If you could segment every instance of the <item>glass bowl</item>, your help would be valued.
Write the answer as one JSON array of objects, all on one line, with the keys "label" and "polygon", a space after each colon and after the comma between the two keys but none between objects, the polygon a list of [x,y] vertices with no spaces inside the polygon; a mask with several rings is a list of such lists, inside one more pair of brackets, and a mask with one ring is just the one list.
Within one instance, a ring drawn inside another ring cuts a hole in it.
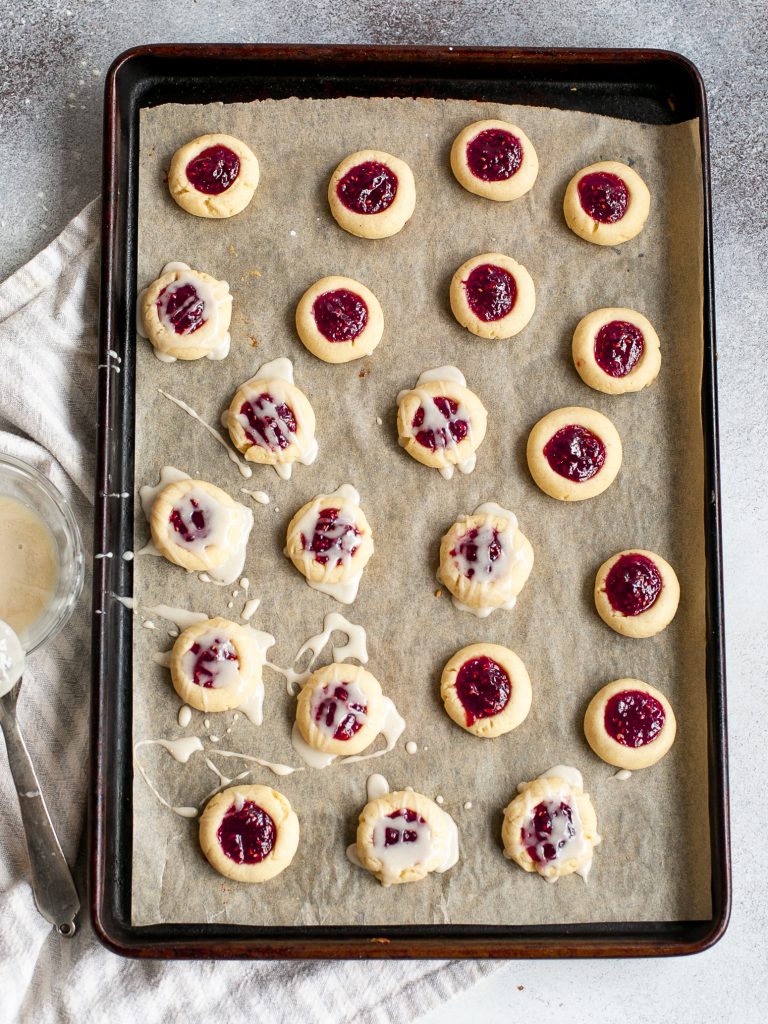
[{"label": "glass bowl", "polygon": [[54,540],[58,564],[58,577],[50,600],[38,618],[18,634],[26,654],[30,653],[57,634],[70,618],[82,591],[84,580],[84,554],[80,531],[70,505],[57,488],[34,467],[10,455],[0,453],[0,495],[11,497],[38,514],[49,530]]}]

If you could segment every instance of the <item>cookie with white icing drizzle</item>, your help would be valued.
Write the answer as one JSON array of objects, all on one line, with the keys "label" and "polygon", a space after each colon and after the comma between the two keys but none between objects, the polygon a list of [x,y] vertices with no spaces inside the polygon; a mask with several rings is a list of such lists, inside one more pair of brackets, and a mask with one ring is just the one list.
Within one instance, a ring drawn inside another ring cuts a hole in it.
[{"label": "cookie with white icing drizzle", "polygon": [[263,685],[262,678],[263,657],[251,631],[236,623],[220,617],[193,624],[183,631],[176,640],[171,652],[170,665],[171,678],[175,691],[184,703],[200,711],[211,713],[226,711],[240,706]]},{"label": "cookie with white icing drizzle", "polygon": [[459,517],[442,539],[437,577],[452,595],[454,606],[484,618],[497,608],[512,609],[530,574],[535,561],[532,546],[519,528],[515,514],[491,502],[480,504],[473,514]]},{"label": "cookie with white icing drizzle", "polygon": [[530,678],[524,664],[514,652],[499,644],[477,643],[460,649],[446,664],[441,677],[441,695],[447,713],[456,724],[476,736],[490,738],[510,732],[523,722],[529,713],[532,697]]},{"label": "cookie with white icing drizzle", "polygon": [[244,564],[246,544],[253,524],[253,514],[249,509],[235,501],[223,490],[205,481],[186,478],[167,485],[157,495],[151,508],[150,523],[152,539],[158,551],[169,561],[190,571],[207,571],[219,583],[231,583],[238,577]]},{"label": "cookie with white icing drizzle", "polygon": [[232,299],[228,284],[198,270],[194,270],[184,263],[172,263],[165,266],[161,275],[139,295],[137,318],[137,331],[149,340],[158,358],[165,362],[206,358],[216,360],[225,359],[230,347],[229,329],[232,307]]},{"label": "cookie with white icing drizzle", "polygon": [[518,785],[518,794],[505,809],[502,832],[505,856],[514,861],[527,872],[536,872],[549,882],[573,873],[587,874],[591,865],[594,847],[600,842],[595,811],[589,796],[583,790],[583,781],[579,771],[558,765],[537,779]]},{"label": "cookie with white icing drizzle", "polygon": [[238,882],[261,883],[275,877],[289,866],[297,850],[299,841],[299,820],[287,798],[278,791],[262,785],[247,785],[228,788],[212,797],[201,816],[199,828],[199,841],[203,854],[214,869],[224,876]]},{"label": "cookie with white icing drizzle", "polygon": [[349,485],[343,485],[331,494],[317,496],[298,511],[288,526],[284,553],[304,576],[311,587],[334,597],[342,603],[349,604],[355,599],[362,573],[374,550],[372,530],[360,505],[359,493]]},{"label": "cookie with white icing drizzle", "polygon": [[311,464],[317,456],[317,443],[315,439],[315,413],[307,397],[293,382],[293,368],[290,360],[284,357],[263,365],[254,377],[240,386],[234,395],[224,419],[233,444],[247,461],[273,466],[282,478],[290,477],[293,463]]},{"label": "cookie with white icing drizzle", "polygon": [[438,469],[446,479],[451,479],[457,466],[462,473],[470,473],[476,465],[476,453],[485,436],[487,424],[487,411],[478,397],[467,386],[463,375],[455,366],[444,366],[422,373],[413,389],[403,391],[397,396],[398,408],[397,422],[399,443],[412,458],[426,466]]},{"label": "cookie with white icing drizzle", "polygon": [[173,155],[168,172],[168,185],[171,196],[182,209],[195,216],[205,218],[228,218],[241,212],[250,202],[259,183],[259,163],[253,151],[242,141],[230,135],[215,133],[197,137],[178,149]]},{"label": "cookie with white icing drizzle", "polygon": [[333,755],[351,755],[360,753],[373,742],[381,730],[385,713],[385,704],[380,684],[372,674],[360,666],[345,663],[327,665],[312,673],[300,692],[296,712],[296,723],[305,742],[314,750]]},{"label": "cookie with white icing drizzle", "polygon": [[454,820],[434,802],[421,794],[408,790],[384,795],[367,803],[360,814],[356,840],[356,854],[360,864],[375,876],[384,886],[419,881],[432,872],[444,872],[454,866],[458,859],[458,835]]}]

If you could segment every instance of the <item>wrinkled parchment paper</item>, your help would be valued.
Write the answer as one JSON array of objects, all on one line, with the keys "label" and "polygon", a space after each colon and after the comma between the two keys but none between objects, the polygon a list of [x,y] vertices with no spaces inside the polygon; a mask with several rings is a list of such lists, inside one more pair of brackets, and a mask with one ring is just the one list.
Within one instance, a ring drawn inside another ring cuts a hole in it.
[{"label": "wrinkled parchment paper", "polygon": [[[378,760],[279,777],[259,768],[251,778],[284,791],[301,819],[301,844],[291,868],[265,886],[238,885],[215,874],[198,851],[197,824],[163,809],[136,772],[134,791],[133,921],[308,925],[455,923],[523,924],[704,918],[710,914],[705,721],[703,451],[699,393],[702,356],[702,205],[697,123],[662,128],[574,112],[486,103],[399,99],[291,100],[225,105],[167,105],[141,112],[139,288],[148,284],[168,260],[181,260],[229,282],[234,296],[231,355],[223,362],[159,363],[144,340],[137,341],[136,485],[156,482],[160,466],[169,463],[218,485],[247,504],[241,486],[267,490],[271,505],[252,505],[255,517],[245,570],[263,604],[251,623],[278,638],[271,659],[285,666],[332,609],[368,629],[369,665],[408,723],[398,749]],[[316,409],[320,458],[283,483],[270,467],[257,467],[248,482],[198,424],[156,391],[158,386],[187,401],[213,425],[237,386],[266,361],[285,354],[295,362],[296,379]],[[503,859],[500,838],[502,811],[518,785],[559,762],[582,770],[603,838],[587,885],[575,875],[550,886]],[[365,779],[379,770],[394,788],[411,787],[443,802],[458,823],[462,856],[455,869],[413,885],[385,889],[344,857],[366,797]],[[535,568],[513,612],[497,611],[484,621],[456,610],[434,580],[440,538],[456,517],[489,499],[513,509],[535,550]],[[395,396],[428,367],[457,364],[490,413],[475,473],[448,481],[409,458],[396,444]],[[347,481],[359,488],[377,547],[350,610],[310,589],[282,553],[286,525],[300,504]],[[564,405],[587,405],[611,417],[625,444],[620,477],[601,497],[581,503],[557,503],[536,488],[526,468],[525,449],[529,429],[544,413]],[[171,647],[165,632],[142,629],[143,608],[160,602],[237,618],[246,595],[205,583],[158,558],[140,557],[135,561],[134,740],[181,735],[169,673],[152,662],[153,652]],[[442,710],[438,685],[443,664],[460,646],[484,640],[506,644],[523,657],[535,693],[530,716],[515,732],[494,740],[479,740],[456,727]],[[647,680],[667,693],[678,716],[678,740],[662,763],[622,781],[588,749],[581,725],[587,702],[602,684],[625,675]],[[569,347],[576,322],[594,307],[633,306],[649,317],[661,337],[663,364],[659,380],[644,393],[609,398],[586,387],[574,370]],[[391,151],[411,164],[418,189],[415,215],[400,235],[373,243],[346,234],[331,219],[325,197],[329,175],[344,155],[368,147]],[[163,181],[173,151],[195,135],[224,131],[246,140],[260,158],[262,181],[245,213],[228,221],[198,220],[175,206]],[[595,571],[605,558],[630,545],[658,551],[677,569],[683,593],[678,616],[660,637],[636,641],[617,636],[598,619],[591,596]],[[312,281],[329,274],[351,275],[373,289],[385,310],[385,338],[370,358],[340,366],[325,365],[303,349],[292,324],[296,302]],[[527,266],[537,287],[537,309],[525,332],[506,342],[479,341],[454,322],[447,297],[452,273],[466,258],[485,251],[505,252]],[[651,216],[640,237],[615,249],[586,244],[566,229],[561,206],[566,183],[579,167],[606,158],[634,165],[652,190]],[[532,193],[508,205],[471,196],[453,180],[448,159],[452,139],[465,124],[487,116],[518,122],[537,147],[541,172]],[[295,704],[280,677],[266,671],[265,724],[196,713],[187,733],[200,735],[211,758],[230,776],[248,766],[215,757],[217,746],[299,765],[289,739]],[[217,784],[199,752],[184,767],[159,748],[143,748],[138,755],[157,788],[174,804],[197,804]],[[137,502],[135,548],[149,535]],[[405,753],[406,740],[418,743],[418,754]]]}]

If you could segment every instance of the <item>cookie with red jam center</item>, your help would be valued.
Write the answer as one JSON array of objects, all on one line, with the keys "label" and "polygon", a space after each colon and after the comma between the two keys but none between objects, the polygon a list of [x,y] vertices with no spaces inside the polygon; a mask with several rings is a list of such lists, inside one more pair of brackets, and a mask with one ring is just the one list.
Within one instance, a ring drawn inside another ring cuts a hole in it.
[{"label": "cookie with red jam center", "polygon": [[491,119],[471,123],[458,134],[451,148],[451,168],[458,182],[469,192],[490,200],[506,202],[520,198],[532,188],[538,173],[538,158],[531,141],[519,127],[509,122]]},{"label": "cookie with red jam center", "polygon": [[314,750],[336,756],[344,756],[362,753],[381,732],[386,711],[386,704],[379,681],[362,666],[345,663],[327,665],[312,673],[302,688],[297,701],[296,723],[303,739]]},{"label": "cookie with red jam center", "polygon": [[441,696],[447,713],[456,724],[476,736],[489,738],[510,732],[524,721],[530,709],[532,697],[531,684],[526,668],[518,656],[508,648],[495,644],[479,643],[460,649],[445,665],[441,679]]},{"label": "cookie with red jam center", "polygon": [[341,228],[358,237],[376,239],[392,236],[402,229],[414,212],[416,195],[413,174],[404,161],[388,153],[374,150],[366,150],[351,154],[338,165],[331,176],[328,189],[328,199],[331,213]]},{"label": "cookie with red jam center", "polygon": [[596,575],[594,592],[596,608],[604,622],[618,633],[633,638],[647,638],[655,635],[667,627],[676,614],[680,596],[680,587],[675,571],[667,561],[654,552],[638,549],[619,552],[602,564]]},{"label": "cookie with red jam center", "polygon": [[368,288],[351,278],[333,276],[320,279],[306,291],[297,305],[295,320],[297,332],[304,346],[314,355],[328,363],[343,363],[370,355],[378,345],[382,337],[384,325],[383,311],[376,297]]},{"label": "cookie with red jam center", "polygon": [[249,204],[259,183],[259,163],[253,151],[241,140],[227,134],[207,134],[194,139],[177,150],[171,161],[168,174],[168,186],[172,197],[183,210],[197,217],[222,219],[231,217],[243,211]]},{"label": "cookie with red jam center", "polygon": [[450,288],[450,300],[452,311],[458,322],[477,337],[492,339],[504,339],[512,337],[521,332],[529,322],[535,310],[535,288],[531,277],[526,268],[508,256],[498,253],[484,253],[465,262],[454,274]]},{"label": "cookie with red jam center", "polygon": [[573,232],[586,241],[605,246],[619,245],[635,237],[642,230],[650,210],[650,192],[638,173],[626,164],[615,161],[604,161],[584,168],[575,174],[567,186],[563,207],[566,222]]},{"label": "cookie with red jam center", "polygon": [[653,686],[637,679],[625,678],[610,683],[601,688],[592,699],[585,714],[584,729],[588,743],[597,756],[609,764],[628,771],[639,770],[657,763],[671,749],[676,733],[676,722],[673,710],[666,696]]},{"label": "cookie with red jam center", "polygon": [[572,346],[574,364],[583,381],[595,390],[615,395],[639,391],[653,383],[660,371],[661,355],[659,338],[652,325],[641,313],[627,308],[601,308],[588,314],[580,320],[574,332]]},{"label": "cookie with red jam center", "polygon": [[581,407],[569,407],[551,412],[536,424],[528,437],[527,460],[532,477],[539,487],[551,497],[565,501],[583,500],[600,494],[613,482],[621,466],[622,448],[618,433],[609,419],[596,411]]}]

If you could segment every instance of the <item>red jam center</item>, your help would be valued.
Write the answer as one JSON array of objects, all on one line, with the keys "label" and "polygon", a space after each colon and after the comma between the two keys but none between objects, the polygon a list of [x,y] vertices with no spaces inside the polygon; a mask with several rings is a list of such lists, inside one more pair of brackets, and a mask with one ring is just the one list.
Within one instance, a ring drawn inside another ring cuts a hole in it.
[{"label": "red jam center", "polygon": [[640,553],[631,553],[620,557],[610,569],[605,582],[605,592],[613,609],[626,616],[636,616],[648,610],[656,601],[663,587],[662,577],[656,564],[650,559]]},{"label": "red jam center", "polygon": [[423,406],[419,407],[412,422],[412,428],[417,431],[415,437],[418,443],[432,451],[453,446],[460,443],[467,435],[469,431],[469,425],[466,420],[459,418],[454,419],[459,407],[458,403],[454,400],[444,396],[437,396],[432,399],[433,403],[446,422],[445,426],[441,426],[434,429],[429,427],[419,431],[425,420],[425,410]]},{"label": "red jam center", "polygon": [[[559,804],[552,802],[541,802],[534,809],[531,817],[521,829],[521,842],[533,861],[540,864],[545,864],[556,859],[560,850],[577,833],[572,820],[572,808],[562,800]],[[556,842],[552,842],[552,833],[557,828],[558,838]]]},{"label": "red jam center", "polygon": [[364,330],[368,321],[368,308],[360,295],[345,289],[339,289],[324,293],[316,298],[313,305],[313,315],[318,329],[325,338],[332,342],[346,342],[356,339]]},{"label": "red jam center", "polygon": [[297,433],[297,425],[293,411],[286,403],[276,403],[274,398],[267,393],[262,393],[257,399],[244,402],[239,413],[246,418],[250,429],[244,431],[248,439],[259,446],[274,450],[287,448],[293,441],[289,435]]},{"label": "red jam center", "polygon": [[156,302],[156,306],[159,318],[163,322],[170,322],[175,334],[192,334],[205,324],[205,302],[191,283],[185,283],[178,286],[171,284],[161,291]]},{"label": "red jam center", "polygon": [[626,212],[629,204],[629,192],[625,183],[620,177],[609,172],[599,171],[585,175],[579,180],[577,188],[581,205],[585,212],[593,219],[601,223],[615,223],[622,219]]},{"label": "red jam center", "polygon": [[333,740],[347,741],[362,728],[363,722],[357,715],[367,715],[367,705],[349,700],[349,690],[342,684],[335,687],[333,694],[320,702],[315,712],[315,722],[324,721],[327,728],[331,729],[336,721],[338,704],[347,708],[348,712],[337,726],[333,734]]},{"label": "red jam center", "polygon": [[519,170],[523,157],[522,145],[519,139],[508,131],[492,127],[481,132],[466,145],[466,157],[468,165],[474,176],[484,181],[494,182],[507,180]]},{"label": "red jam center", "polygon": [[[451,556],[469,563],[477,563],[481,553],[478,538],[480,532],[479,528],[475,527],[462,536],[455,548],[450,551]],[[494,568],[493,564],[503,555],[503,548],[498,531],[493,528],[490,532],[491,537],[483,557],[489,575],[493,574]],[[475,564],[471,564],[462,574],[469,579],[473,579],[476,573]]]},{"label": "red jam center", "polygon": [[573,424],[563,427],[553,435],[544,447],[544,454],[552,470],[561,476],[576,482],[585,482],[595,476],[604,465],[606,454],[605,447],[599,437],[580,425]]},{"label": "red jam center", "polygon": [[344,206],[353,212],[366,215],[379,213],[389,208],[395,199],[398,187],[398,178],[388,166],[376,161],[368,161],[353,167],[341,178],[336,187],[337,196]]},{"label": "red jam center", "polygon": [[517,287],[515,279],[508,271],[496,265],[484,264],[473,269],[464,284],[468,304],[471,310],[478,319],[486,323],[498,321],[508,315],[515,305],[517,294]]},{"label": "red jam center", "polygon": [[213,688],[219,672],[219,666],[224,661],[239,663],[238,656],[230,641],[217,638],[207,647],[203,648],[200,643],[195,642],[190,649],[191,653],[196,656],[192,671],[193,684],[206,688]]},{"label": "red jam center", "polygon": [[264,860],[274,848],[277,836],[277,829],[271,816],[262,808],[252,801],[245,801],[241,809],[237,810],[234,805],[226,812],[217,832],[217,837],[223,851],[228,858],[238,864],[256,864]]},{"label": "red jam center", "polygon": [[627,321],[611,321],[600,329],[596,336],[594,344],[594,356],[597,363],[604,372],[613,378],[622,378],[631,372],[643,355],[644,349],[644,337],[639,328]]},{"label": "red jam center", "polygon": [[191,160],[186,167],[186,177],[197,191],[210,195],[218,195],[229,189],[239,175],[240,167],[240,161],[238,155],[228,147],[221,145],[215,145],[204,150]]},{"label": "red jam center", "polygon": [[172,509],[169,520],[175,532],[179,534],[182,541],[189,544],[205,538],[210,533],[205,512],[200,506],[196,499],[190,497],[189,501],[192,511],[186,513],[176,506]]},{"label": "red jam center", "polygon": [[627,690],[614,695],[607,702],[604,715],[604,723],[606,731],[615,741],[624,746],[635,748],[647,745],[655,739],[663,729],[665,722],[665,713],[662,704],[650,694],[634,690]]},{"label": "red jam center", "polygon": [[[385,827],[385,848],[394,845],[400,842],[407,843],[418,841],[418,831],[414,829],[398,829]],[[402,819],[408,823],[418,822],[420,824],[426,824],[425,819],[417,814],[413,809],[405,808],[391,813],[387,817],[393,820]]]},{"label": "red jam center", "polygon": [[491,717],[501,712],[509,702],[511,691],[511,683],[505,670],[494,660],[486,656],[467,660],[460,668],[456,678],[455,687],[457,695],[465,710],[467,725],[471,725],[477,720]]},{"label": "red jam center", "polygon": [[314,534],[309,542],[305,534],[301,535],[303,548],[313,553],[317,562],[325,566],[331,558],[336,557],[336,566],[340,565],[355,554],[358,546],[355,542],[355,538],[360,536],[360,531],[354,523],[341,519],[341,511],[337,508],[325,508],[320,511],[316,522]]}]

